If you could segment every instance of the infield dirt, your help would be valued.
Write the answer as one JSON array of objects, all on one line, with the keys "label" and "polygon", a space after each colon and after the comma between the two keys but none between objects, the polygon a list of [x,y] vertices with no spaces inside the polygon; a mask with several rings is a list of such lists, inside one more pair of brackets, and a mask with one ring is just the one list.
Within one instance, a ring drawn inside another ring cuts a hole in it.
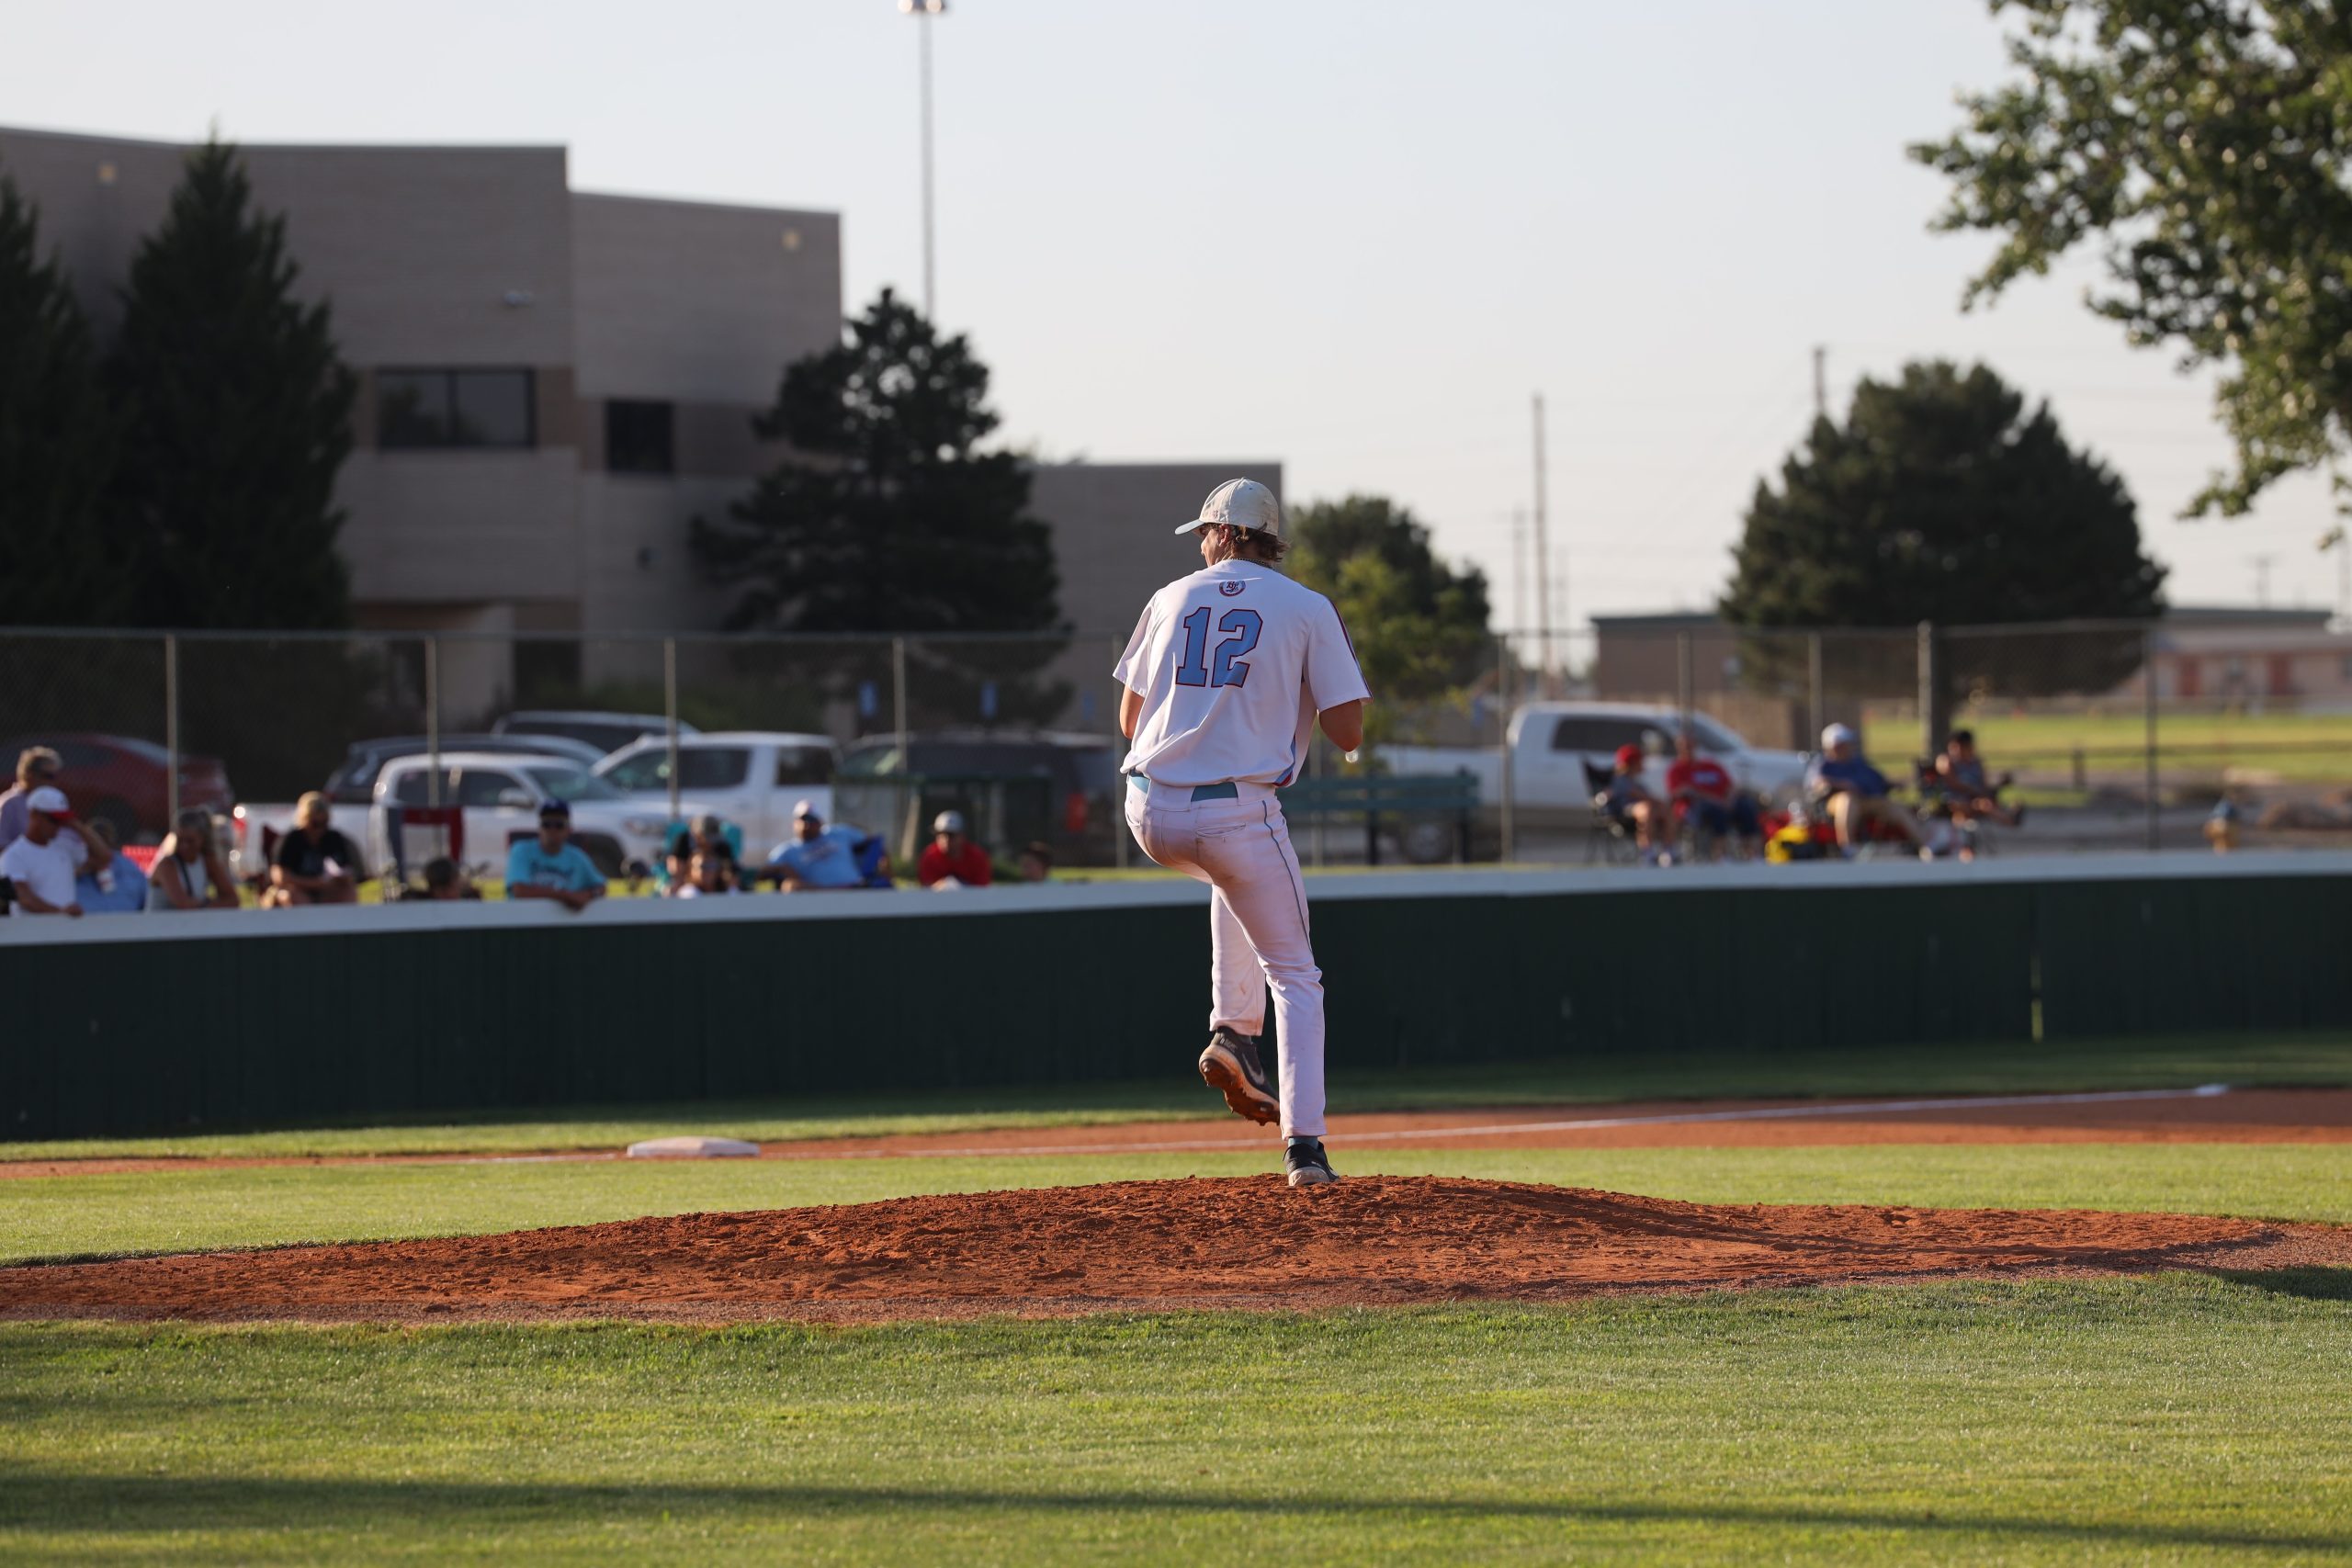
[{"label": "infield dirt", "polygon": [[689,1215],[468,1237],[202,1254],[0,1269],[0,1317],[341,1321],[630,1318],[715,1323],[779,1318],[850,1320],[1193,1308],[1306,1309],[1479,1299],[1555,1301],[1595,1294],[1965,1278],[2352,1266],[2352,1229],[2188,1215],[1774,1205],[1701,1205],[1600,1191],[1443,1178],[1358,1177],[1327,1189],[1294,1191],[1270,1177],[1136,1182],[915,1197],[850,1206]]}]

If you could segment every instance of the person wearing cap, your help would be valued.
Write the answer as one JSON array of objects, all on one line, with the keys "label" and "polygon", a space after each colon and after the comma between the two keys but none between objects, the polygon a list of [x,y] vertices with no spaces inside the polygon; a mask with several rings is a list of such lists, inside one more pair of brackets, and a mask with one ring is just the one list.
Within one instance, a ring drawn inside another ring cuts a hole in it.
[{"label": "person wearing cap", "polygon": [[605,879],[588,855],[571,840],[571,826],[569,803],[550,798],[540,805],[537,835],[516,841],[510,850],[506,871],[506,893],[509,899],[551,899],[577,913],[606,894]]},{"label": "person wearing cap", "polygon": [[314,791],[302,795],[297,805],[297,828],[281,838],[269,874],[271,884],[260,901],[264,908],[355,903],[364,869],[356,850],[346,836],[331,825],[332,807],[325,794]]},{"label": "person wearing cap", "polygon": [[[1317,728],[1344,753],[1361,747],[1368,691],[1342,622],[1330,600],[1274,570],[1288,548],[1280,504],[1264,484],[1240,478],[1219,485],[1177,533],[1195,536],[1203,566],[1153,594],[1114,671],[1123,689],[1119,719],[1132,748],[1120,765],[1127,781],[1126,824],[1149,859],[1207,884],[1212,942],[1210,1038],[1195,1066],[1237,1115],[1281,1125],[1287,1182],[1298,1188],[1337,1180],[1321,1141],[1326,1130],[1324,986],[1309,937],[1306,893],[1275,791],[1294,781]],[[1279,1084],[1267,1073],[1257,1046],[1271,987],[1279,1030]]]},{"label": "person wearing cap", "polygon": [[939,813],[933,823],[933,838],[919,857],[917,868],[918,880],[924,887],[986,886],[992,883],[993,868],[988,853],[967,835],[965,820],[960,811],[947,810]]},{"label": "person wearing cap", "polygon": [[1628,743],[1615,751],[1611,776],[1596,801],[1611,820],[1633,832],[1637,852],[1643,860],[1669,863],[1672,834],[1671,817],[1667,805],[1651,793],[1641,778],[1647,756],[1641,746]]},{"label": "person wearing cap", "polygon": [[1860,754],[1857,731],[1844,723],[1832,723],[1822,733],[1822,751],[1809,768],[1806,778],[1807,797],[1824,805],[1844,855],[1853,858],[1872,823],[1890,829],[1917,852],[1926,852],[1912,818],[1891,800],[1891,782]]},{"label": "person wearing cap", "polygon": [[868,837],[849,827],[828,827],[813,802],[803,798],[793,807],[795,839],[775,848],[767,870],[785,892],[857,888],[867,885],[867,874],[859,863],[861,852],[868,842]]},{"label": "person wearing cap", "polygon": [[211,814],[202,807],[185,807],[175,817],[174,830],[160,844],[148,878],[147,907],[150,911],[183,911],[210,908],[235,908],[241,905],[236,885],[220,851]]},{"label": "person wearing cap", "polygon": [[0,876],[9,880],[17,909],[25,914],[61,914],[79,919],[85,912],[77,895],[76,877],[85,863],[93,873],[107,866],[114,855],[102,840],[79,835],[68,797],[54,785],[40,785],[26,793],[27,818],[23,834],[0,852]]},{"label": "person wearing cap", "polygon": [[28,812],[28,797],[35,789],[54,784],[63,766],[59,752],[46,746],[32,746],[22,751],[17,758],[14,785],[0,795],[0,851],[25,835]]}]

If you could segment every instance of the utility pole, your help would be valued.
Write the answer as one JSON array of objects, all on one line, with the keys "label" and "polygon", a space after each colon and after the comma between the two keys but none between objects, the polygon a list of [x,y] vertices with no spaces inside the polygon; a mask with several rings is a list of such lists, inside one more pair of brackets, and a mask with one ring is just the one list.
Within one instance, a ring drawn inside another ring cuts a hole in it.
[{"label": "utility pole", "polygon": [[1815,399],[1817,417],[1825,419],[1828,416],[1826,371],[1826,345],[1815,345],[1813,350],[1813,370]]},{"label": "utility pole", "polygon": [[1515,638],[1523,638],[1527,626],[1527,514],[1524,508],[1514,508],[1512,514],[1513,578],[1513,615],[1511,623],[1512,634]]},{"label": "utility pole", "polygon": [[1550,695],[1553,666],[1551,619],[1553,581],[1548,563],[1544,409],[1544,395],[1539,391],[1532,396],[1533,434],[1533,527],[1535,574],[1538,585],[1537,626],[1539,651],[1539,689],[1544,695]]},{"label": "utility pole", "polygon": [[947,0],[899,0],[901,13],[913,15],[918,20],[921,90],[922,233],[923,241],[923,308],[926,318],[936,323],[934,269],[933,158],[931,25],[933,17],[944,14]]},{"label": "utility pole", "polygon": [[2337,524],[2319,538],[2318,548],[2323,553],[2334,550],[2337,557],[2338,577],[2336,619],[2338,631],[2352,631],[2352,535],[2348,535],[2345,525]]},{"label": "utility pole", "polygon": [[2257,607],[2267,608],[2269,604],[2269,589],[2270,570],[2274,557],[2268,554],[2257,554],[2247,558],[2255,569]]}]

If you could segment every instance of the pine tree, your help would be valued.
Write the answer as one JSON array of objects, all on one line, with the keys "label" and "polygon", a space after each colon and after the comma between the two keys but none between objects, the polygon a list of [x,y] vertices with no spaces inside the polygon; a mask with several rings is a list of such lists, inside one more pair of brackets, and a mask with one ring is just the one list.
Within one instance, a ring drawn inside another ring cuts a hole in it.
[{"label": "pine tree", "polygon": [[120,624],[127,616],[131,578],[110,556],[105,534],[105,492],[114,455],[117,424],[101,385],[87,324],[58,265],[40,259],[36,214],[6,175],[0,175],[0,539],[6,539],[7,558],[0,572],[0,625],[105,626]]},{"label": "pine tree", "polygon": [[[2046,405],[2033,409],[1988,367],[1914,362],[1894,383],[1862,380],[1845,424],[1818,418],[1807,444],[1784,462],[1780,491],[1759,480],[1721,611],[1732,624],[1753,628],[1908,627],[1925,620],[1948,626],[2101,619],[2144,620],[2161,613],[2164,570],[2143,555],[2134,503],[2120,479],[2094,457],[2069,448]],[[1950,670],[1962,690],[1973,676],[1964,660],[1999,656],[2009,691],[2101,690],[2137,667],[2139,638],[2127,632],[2106,645],[2064,644],[2067,658],[2034,658],[2027,643],[1982,641],[1954,652]],[[1857,675],[1864,683],[1904,691],[1912,650],[1897,638],[1883,682]]]},{"label": "pine tree", "polygon": [[693,547],[711,580],[738,591],[726,623],[732,628],[801,631],[1052,632],[1058,628],[1057,580],[1047,526],[1027,513],[1031,478],[1017,454],[978,450],[1000,422],[985,402],[989,374],[960,335],[942,340],[928,321],[886,288],[865,314],[849,322],[845,342],[787,367],[775,405],[753,422],[763,440],[784,443],[789,455],[718,525],[695,520]]},{"label": "pine tree", "polygon": [[254,209],[249,180],[234,148],[216,141],[192,152],[162,226],[143,243],[130,267],[120,335],[107,364],[107,382],[129,415],[112,499],[115,519],[137,568],[132,614],[141,626],[332,629],[350,624],[348,575],[334,541],[345,514],[333,504],[335,477],[351,446],[355,378],[338,358],[326,304],[302,302],[294,292],[299,270],[286,251],[283,218]]}]

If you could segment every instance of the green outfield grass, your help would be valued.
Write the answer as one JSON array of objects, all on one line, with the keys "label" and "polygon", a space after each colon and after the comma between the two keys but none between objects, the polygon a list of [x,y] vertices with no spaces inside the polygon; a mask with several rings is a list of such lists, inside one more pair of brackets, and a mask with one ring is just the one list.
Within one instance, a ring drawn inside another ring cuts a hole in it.
[{"label": "green outfield grass", "polygon": [[[1271,1143],[1262,1154],[1181,1153],[809,1161],[625,1162],[249,1168],[0,1180],[0,1261],[490,1232],[674,1213],[858,1202],[897,1196],[1273,1170],[1279,1163]],[[2222,1213],[2352,1224],[2352,1148],[2307,1145],[1861,1145],[1815,1148],[1470,1150],[1339,1145],[1333,1157],[1343,1172],[1451,1175],[1597,1188],[1699,1201],[1853,1202],[1950,1207],[2062,1207]]]},{"label": "green outfield grass", "polygon": [[[1728,1097],[1865,1096],[2187,1087],[2204,1083],[2352,1085],[2352,1033],[2317,1032],[2255,1036],[2198,1036],[1791,1052],[1767,1056],[1738,1051],[1660,1057],[1597,1057],[1438,1069],[1355,1068],[1335,1055],[1331,1082],[1334,1112]],[[192,1133],[164,1137],[0,1143],[0,1159],[234,1156],[282,1156],[618,1149],[638,1139],[688,1132],[764,1140],[1097,1124],[1159,1119],[1217,1119],[1227,1113],[1187,1072],[1182,1050],[1167,1080],[905,1093],[894,1096],[575,1109],[245,1133]]]},{"label": "green outfield grass", "polygon": [[[2288,780],[2319,783],[2352,783],[2352,714],[2273,713],[2160,714],[2158,730],[2159,746],[2165,773],[2218,776],[2224,766],[2274,773]],[[2042,774],[2069,766],[2062,754],[2078,748],[2093,752],[2132,752],[2132,756],[2091,756],[2086,762],[2092,773],[2135,771],[2146,739],[2144,716],[2136,706],[2096,712],[2016,714],[1991,707],[1956,713],[1953,723],[1974,730],[1980,750],[1994,772],[2028,765]],[[1917,718],[1880,716],[1865,723],[1865,748],[1883,762],[1917,754],[1921,738]],[[2029,764],[2018,761],[2021,753],[2036,759]]]},{"label": "green outfield grass", "polygon": [[2088,1562],[2311,1561],[2341,1556],[2352,1539],[2352,1386],[2343,1376],[2352,1292],[2341,1273],[1629,1298],[1551,1310],[1454,1308],[1307,1316],[1125,1316],[817,1330],[785,1325],[705,1332],[646,1327],[202,1330],[0,1325],[0,1559],[25,1562],[940,1561],[1332,1563],[1596,1560]]}]

